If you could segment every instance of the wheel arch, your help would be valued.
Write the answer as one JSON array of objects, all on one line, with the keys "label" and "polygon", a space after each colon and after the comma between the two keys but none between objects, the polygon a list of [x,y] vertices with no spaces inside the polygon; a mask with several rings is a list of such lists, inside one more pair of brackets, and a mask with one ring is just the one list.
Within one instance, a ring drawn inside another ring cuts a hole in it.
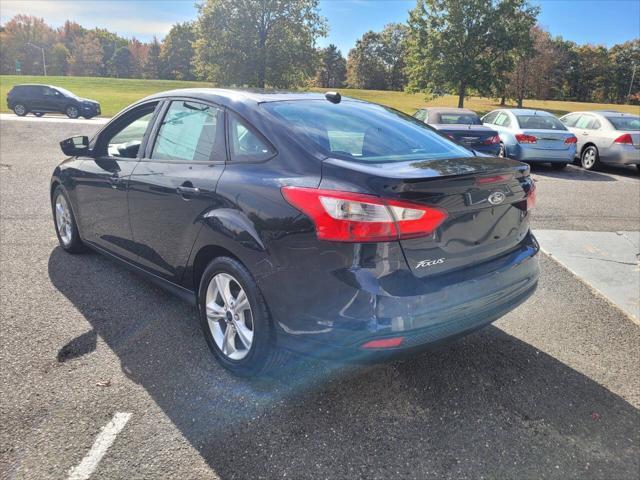
[{"label": "wheel arch", "polygon": [[588,147],[592,146],[595,147],[597,152],[598,152],[598,147],[593,142],[589,141],[590,142],[586,142],[582,147],[580,151],[580,155],[581,157],[583,153]]}]

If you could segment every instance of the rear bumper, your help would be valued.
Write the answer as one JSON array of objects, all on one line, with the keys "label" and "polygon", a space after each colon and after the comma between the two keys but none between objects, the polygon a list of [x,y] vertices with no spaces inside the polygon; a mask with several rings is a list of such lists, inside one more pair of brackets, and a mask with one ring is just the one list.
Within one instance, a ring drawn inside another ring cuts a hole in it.
[{"label": "rear bumper", "polygon": [[[373,316],[366,318],[324,319],[325,329],[305,332],[279,329],[278,342],[284,348],[309,355],[332,358],[365,359],[390,356],[425,349],[442,344],[490,324],[529,298],[536,289],[539,273],[537,254],[540,247],[530,233],[516,249],[507,254],[472,267],[419,280],[420,286],[409,286],[412,294],[408,296],[374,295],[363,291],[360,299],[354,297],[354,301],[367,302],[374,305]],[[400,347],[375,350],[360,348],[365,343],[373,340],[404,337]]]},{"label": "rear bumper", "polygon": [[539,162],[542,163],[572,163],[576,154],[576,149],[575,145],[571,146],[567,149],[547,150],[527,145],[517,144],[516,146],[507,146],[507,157],[520,161],[531,163]]},{"label": "rear bumper", "polygon": [[640,149],[630,145],[615,145],[608,149],[606,155],[601,152],[600,159],[602,163],[623,165],[640,164]]}]

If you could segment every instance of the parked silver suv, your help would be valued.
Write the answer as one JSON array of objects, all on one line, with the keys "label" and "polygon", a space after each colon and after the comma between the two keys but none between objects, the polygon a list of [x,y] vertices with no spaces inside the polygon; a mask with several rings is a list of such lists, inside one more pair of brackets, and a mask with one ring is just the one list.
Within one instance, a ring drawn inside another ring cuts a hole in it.
[{"label": "parked silver suv", "polygon": [[560,118],[561,122],[577,137],[578,141],[576,153],[579,157],[583,168],[590,170],[597,168],[600,163],[624,165],[635,164],[640,170],[640,116],[612,111],[586,111],[570,113]]}]

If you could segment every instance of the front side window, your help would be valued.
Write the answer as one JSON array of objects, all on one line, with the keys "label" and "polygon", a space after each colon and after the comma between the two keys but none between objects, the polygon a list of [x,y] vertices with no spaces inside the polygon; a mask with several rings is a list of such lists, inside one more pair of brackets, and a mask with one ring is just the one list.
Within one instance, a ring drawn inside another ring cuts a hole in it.
[{"label": "front side window", "polygon": [[256,132],[252,129],[243,121],[233,113],[229,113],[229,146],[231,157],[231,161],[240,162],[257,162],[266,160],[272,157],[275,153],[272,147]]},{"label": "front side window", "polygon": [[219,144],[223,141],[222,130],[222,110],[216,107],[188,101],[173,101],[168,109],[160,126],[151,156],[153,160],[208,162],[214,160],[224,160],[224,158],[214,158],[221,149]]},{"label": "front side window", "polygon": [[499,126],[508,127],[510,126],[511,122],[508,115],[504,112],[500,112],[497,117],[494,123]]},{"label": "front side window", "polygon": [[561,121],[565,126],[570,127],[575,127],[577,122],[580,118],[580,114],[573,114],[562,118]]},{"label": "front side window", "polygon": [[414,118],[383,106],[353,101],[345,101],[335,104],[322,100],[300,100],[265,103],[263,107],[282,121],[286,128],[294,130],[304,139],[310,140],[323,154],[335,157],[366,162],[382,162],[452,158],[474,156],[471,152],[432,131],[428,126]]},{"label": "front side window", "polygon": [[116,124],[105,131],[103,138],[100,139],[98,148],[105,148],[103,152],[109,156],[125,158],[136,158],[148,127],[156,107],[158,103],[153,103],[138,108],[127,114],[124,118],[117,120]]}]

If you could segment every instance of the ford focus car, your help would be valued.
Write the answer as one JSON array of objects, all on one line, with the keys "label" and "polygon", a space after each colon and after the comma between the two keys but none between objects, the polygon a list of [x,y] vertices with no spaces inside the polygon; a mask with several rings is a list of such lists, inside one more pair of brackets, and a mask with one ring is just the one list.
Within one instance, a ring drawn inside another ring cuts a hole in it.
[{"label": "ford focus car", "polygon": [[91,139],[75,136],[60,143],[68,158],[53,171],[50,193],[55,227],[61,247],[71,254],[87,247],[107,255],[198,307],[204,338],[221,364],[238,375],[253,375],[281,364],[291,351],[332,358],[365,359],[423,350],[484,327],[528,299],[538,282],[538,245],[528,226],[536,192],[527,165],[506,158],[480,157],[438,134],[419,121],[384,106],[343,98],[338,94],[262,93],[212,89],[188,89],[160,93],[135,103],[116,116]]},{"label": "ford focus car", "polygon": [[482,118],[483,124],[495,129],[500,137],[500,156],[530,163],[547,163],[555,168],[562,169],[572,162],[576,153],[577,138],[553,115],[545,111],[525,109],[499,109],[491,112]]}]

